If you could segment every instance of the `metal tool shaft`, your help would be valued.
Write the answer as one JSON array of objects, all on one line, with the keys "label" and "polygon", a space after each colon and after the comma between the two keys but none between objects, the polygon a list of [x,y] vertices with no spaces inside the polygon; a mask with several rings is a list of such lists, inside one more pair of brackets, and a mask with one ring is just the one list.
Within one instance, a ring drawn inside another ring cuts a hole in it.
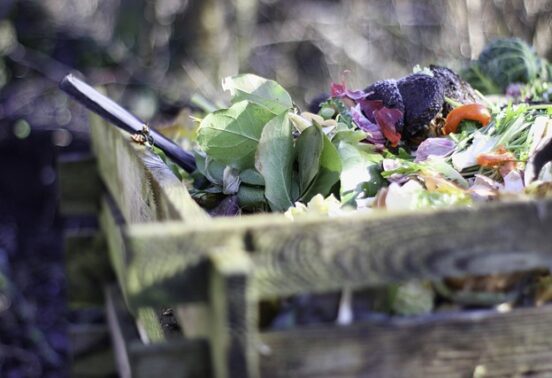
[{"label": "metal tool shaft", "polygon": [[[145,123],[115,102],[99,92],[89,85],[70,74],[63,79],[60,84],[60,88],[74,99],[92,111],[116,126],[130,133],[141,132]],[[149,134],[153,137],[155,146],[163,150],[165,154],[181,167],[188,172],[194,171],[196,167],[194,156],[181,148],[173,142],[154,130],[150,128]]]}]

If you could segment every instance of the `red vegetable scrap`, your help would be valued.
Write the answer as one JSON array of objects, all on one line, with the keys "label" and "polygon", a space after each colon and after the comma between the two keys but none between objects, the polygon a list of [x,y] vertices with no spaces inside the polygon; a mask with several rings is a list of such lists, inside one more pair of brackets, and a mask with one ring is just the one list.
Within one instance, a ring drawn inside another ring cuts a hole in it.
[{"label": "red vegetable scrap", "polygon": [[516,159],[512,152],[508,151],[504,146],[499,146],[494,152],[488,153],[482,153],[477,156],[476,160],[477,164],[483,167],[490,168],[499,168],[503,171],[510,171],[516,168],[515,167]]},{"label": "red vegetable scrap", "polygon": [[445,125],[442,132],[446,135],[456,132],[457,129],[460,123],[465,120],[469,120],[479,122],[482,126],[486,126],[490,121],[491,115],[488,109],[483,105],[475,103],[470,104],[462,105],[454,109],[447,115]]},{"label": "red vegetable scrap", "polygon": [[382,100],[367,100],[366,97],[369,93],[361,90],[348,90],[343,79],[343,83],[331,83],[331,96],[344,100],[351,109],[351,115],[359,127],[365,131],[369,131],[377,141],[381,143],[384,141],[379,141],[378,132],[372,128],[378,127],[382,135],[390,142],[391,146],[396,147],[401,140],[401,135],[397,130],[397,124],[403,120],[403,112],[398,109],[385,107]]},{"label": "red vegetable scrap", "polygon": [[383,102],[382,100],[369,100],[363,99],[357,102],[359,104],[362,111],[370,121],[375,123],[376,122],[374,113],[375,111],[383,108],[384,107]]},{"label": "red vegetable scrap", "polygon": [[401,139],[401,134],[396,131],[396,126],[397,122],[403,118],[403,114],[400,110],[396,109],[391,109],[385,107],[374,111],[374,116],[378,125],[380,126],[382,132],[386,139],[390,142],[393,147],[396,147],[399,143]]}]

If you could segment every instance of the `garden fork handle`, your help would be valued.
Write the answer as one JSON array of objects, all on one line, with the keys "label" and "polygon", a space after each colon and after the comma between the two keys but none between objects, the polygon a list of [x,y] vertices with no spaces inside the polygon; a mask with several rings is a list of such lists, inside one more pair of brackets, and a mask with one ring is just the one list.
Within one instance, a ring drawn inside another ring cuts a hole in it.
[{"label": "garden fork handle", "polygon": [[[114,125],[132,134],[142,132],[145,123],[115,102],[72,74],[68,74],[60,83],[60,88],[74,99],[93,112],[97,114]],[[149,133],[153,137],[155,146],[162,150],[171,159],[185,170],[191,173],[196,169],[196,165],[194,156],[181,148],[169,139],[164,136],[153,129],[149,129]]]}]

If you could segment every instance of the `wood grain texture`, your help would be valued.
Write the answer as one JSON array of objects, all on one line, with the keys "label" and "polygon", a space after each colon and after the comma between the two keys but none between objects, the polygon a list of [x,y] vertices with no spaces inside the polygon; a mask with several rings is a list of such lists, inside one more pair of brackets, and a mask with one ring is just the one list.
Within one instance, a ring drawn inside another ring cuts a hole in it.
[{"label": "wood grain texture", "polygon": [[257,305],[250,288],[250,276],[252,265],[248,255],[244,251],[235,250],[215,250],[210,255],[211,268],[210,277],[210,289],[209,293],[211,314],[211,330],[210,339],[211,355],[215,378],[250,378],[259,376],[255,339]]},{"label": "wood grain texture", "polygon": [[179,340],[147,345],[142,343],[132,317],[126,309],[121,293],[114,287],[109,287],[106,293],[106,303],[107,315],[117,360],[119,377],[148,378],[159,376],[171,378],[211,378],[209,350],[206,342],[201,340]]},{"label": "wood grain texture", "polygon": [[[529,201],[485,205],[478,208],[463,208],[394,214],[390,213],[375,215],[357,214],[347,217],[328,219],[319,218],[290,222],[280,215],[252,216],[235,219],[214,219],[208,227],[167,222],[163,224],[133,225],[124,232],[129,244],[126,287],[131,295],[142,296],[139,300],[145,303],[156,303],[152,290],[161,292],[180,283],[192,285],[207,280],[203,263],[212,249],[238,246],[249,252],[254,263],[254,284],[260,299],[306,292],[321,292],[348,287],[366,287],[414,279],[435,279],[447,276],[478,275],[523,270],[552,266],[552,201]],[[194,294],[183,290],[167,299],[177,302],[205,299],[205,294],[198,290]]]},{"label": "wood grain texture", "polygon": [[266,352],[261,357],[262,377],[375,377],[398,378],[437,377],[441,378],[468,377],[541,377],[552,375],[552,306],[539,308],[519,309],[509,313],[500,314],[493,311],[480,311],[448,315],[442,314],[413,318],[407,318],[362,323],[345,327],[316,327],[260,334]]},{"label": "wood grain texture", "polygon": [[97,116],[91,114],[91,134],[94,151],[98,161],[98,168],[101,176],[128,224],[170,220],[180,220],[184,222],[195,222],[209,219],[208,215],[196,204],[187,191],[185,187],[167,167],[160,158],[144,147],[135,143],[129,143],[130,135],[113,127]]},{"label": "wood grain texture", "polygon": [[99,221],[100,227],[105,237],[110,261],[116,277],[128,305],[131,306],[132,311],[136,311],[137,307],[133,306],[126,293],[127,269],[127,249],[125,240],[122,234],[125,223],[123,218],[114,205],[112,199],[108,196],[104,196],[101,201],[101,208],[99,216]]},{"label": "wood grain texture", "polygon": [[60,195],[60,201],[59,205],[60,211],[64,216],[90,214],[96,214],[99,209],[99,199],[101,195],[102,186],[96,168],[96,161],[93,155],[72,154],[68,155],[60,155],[57,166],[58,176],[58,183]]},{"label": "wood grain texture", "polygon": [[183,335],[188,339],[207,338],[210,330],[210,315],[208,305],[204,303],[188,303],[177,306],[175,315],[178,323],[182,330]]},{"label": "wood grain texture", "polygon": [[141,336],[141,340],[146,344],[154,343],[158,343],[162,342],[166,340],[166,336],[163,330],[158,316],[156,310],[150,307],[142,307],[137,310],[136,322]]}]

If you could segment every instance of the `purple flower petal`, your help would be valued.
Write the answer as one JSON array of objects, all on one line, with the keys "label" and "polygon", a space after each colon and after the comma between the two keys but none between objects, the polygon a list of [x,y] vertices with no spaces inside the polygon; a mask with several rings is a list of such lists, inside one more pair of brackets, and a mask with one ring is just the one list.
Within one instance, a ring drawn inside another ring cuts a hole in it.
[{"label": "purple flower petal", "polygon": [[426,160],[430,156],[437,156],[442,157],[447,155],[453,151],[456,145],[455,142],[447,138],[428,138],[421,143],[418,148],[416,152],[416,157],[415,162],[420,162]]},{"label": "purple flower petal", "polygon": [[346,88],[345,84],[337,83],[332,83],[330,90],[332,97],[344,98],[345,97],[355,101],[363,100],[367,95],[363,90],[350,90]]},{"label": "purple flower petal", "polygon": [[358,104],[350,109],[352,119],[357,125],[361,129],[371,134],[368,138],[367,138],[369,142],[376,144],[385,144],[385,139],[378,125],[372,122],[367,118],[363,114],[359,105]]},{"label": "purple flower petal", "polygon": [[361,100],[357,102],[360,106],[360,108],[364,114],[370,121],[375,123],[376,122],[374,112],[379,109],[383,108],[383,101],[381,100]]}]

